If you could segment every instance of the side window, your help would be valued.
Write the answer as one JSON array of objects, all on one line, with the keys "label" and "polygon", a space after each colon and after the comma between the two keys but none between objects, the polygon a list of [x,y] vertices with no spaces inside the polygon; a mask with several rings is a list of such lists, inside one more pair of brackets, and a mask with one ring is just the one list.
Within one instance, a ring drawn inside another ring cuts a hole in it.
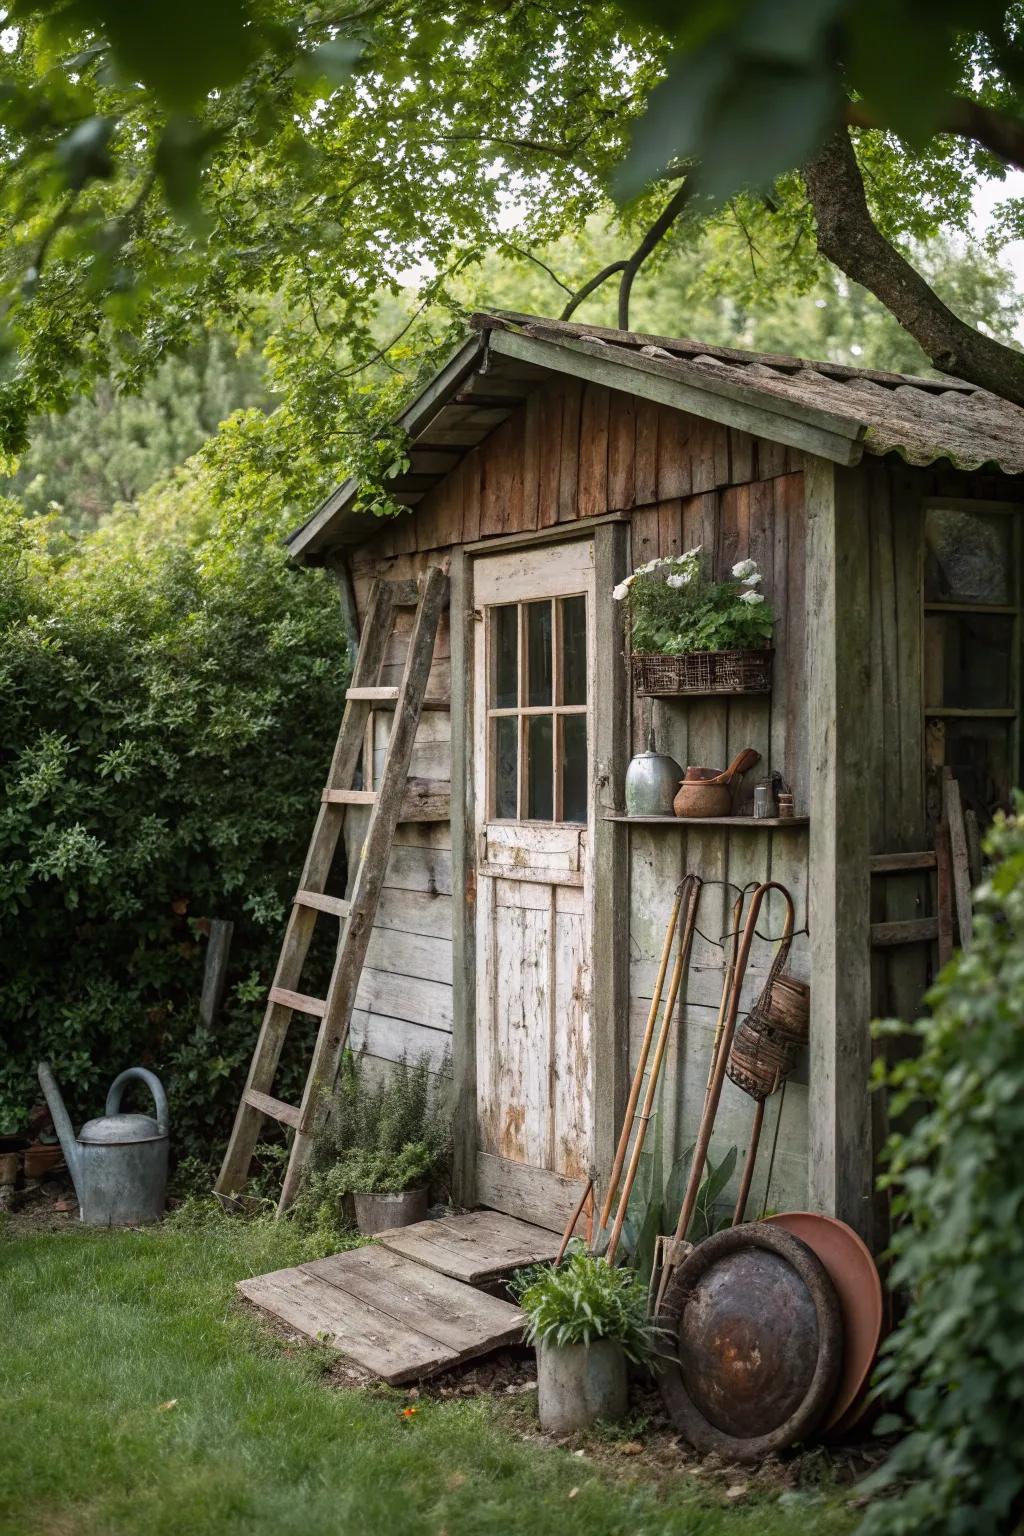
[{"label": "side window", "polygon": [[924,606],[924,704],[928,725],[930,761],[951,767],[965,800],[985,824],[997,808],[1006,804],[1019,774],[1019,690],[1020,604],[1018,519],[1012,506],[999,510],[963,503],[933,504],[925,510]]},{"label": "side window", "polygon": [[587,630],[586,596],[581,595],[497,605],[487,609],[488,635],[488,818],[495,820],[586,823],[588,808]]}]

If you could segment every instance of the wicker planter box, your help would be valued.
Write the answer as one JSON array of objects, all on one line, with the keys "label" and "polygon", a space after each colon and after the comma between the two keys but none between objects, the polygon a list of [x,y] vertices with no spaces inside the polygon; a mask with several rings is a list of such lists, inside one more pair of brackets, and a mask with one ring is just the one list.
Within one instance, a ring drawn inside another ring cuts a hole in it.
[{"label": "wicker planter box", "polygon": [[768,694],[771,690],[771,672],[773,649],[766,647],[758,649],[706,652],[698,652],[677,656],[654,654],[633,654],[631,658],[634,690],[640,695],[653,696],[741,694]]}]

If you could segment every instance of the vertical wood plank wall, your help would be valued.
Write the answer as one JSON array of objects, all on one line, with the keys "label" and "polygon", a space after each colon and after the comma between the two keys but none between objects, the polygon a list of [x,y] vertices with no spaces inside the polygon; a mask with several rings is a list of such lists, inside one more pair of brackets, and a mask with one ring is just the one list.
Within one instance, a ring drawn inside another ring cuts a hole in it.
[{"label": "vertical wood plank wall", "polygon": [[[360,614],[376,575],[407,578],[479,539],[552,528],[609,512],[629,511],[631,565],[703,544],[721,575],[746,554],[758,560],[778,615],[773,692],[765,698],[653,702],[634,698],[630,722],[631,750],[641,750],[653,721],[661,748],[681,762],[722,767],[747,744],[763,755],[750,781],[778,769],[793,787],[798,813],[806,813],[808,797],[807,621],[805,591],[806,528],[803,460],[790,449],[604,389],[561,380],[537,392],[419,504],[350,556]],[[734,888],[772,877],[793,893],[798,930],[807,926],[807,832],[764,833],[741,829],[628,829],[631,1056],[642,1032],[674,887],[688,869],[706,880],[686,1008],[669,1055],[657,1125],[664,1171],[694,1137],[721,987],[722,938],[728,933]],[[881,852],[925,847],[920,678],[920,499],[934,490],[935,475],[867,460],[864,466],[870,572],[871,850]],[[425,1050],[439,1063],[450,1040],[452,1012],[452,839],[448,824],[404,825],[398,831],[353,1027],[353,1041],[386,1061]],[[802,1063],[786,1091],[769,1205],[799,1209],[807,1199],[807,1062]],[[875,962],[872,1004],[913,1012],[927,977],[927,956],[902,950]],[[450,716],[437,710],[423,716],[412,771],[430,778],[451,778]],[[743,1157],[753,1103],[727,1083],[711,1155],[717,1159],[734,1143]],[[908,878],[874,883],[872,919],[913,915],[927,895]],[[429,692],[447,697],[451,688],[448,626],[439,635]],[[759,1211],[779,1100],[769,1110],[750,1207]],[[773,947],[758,939],[752,954],[743,1006],[761,986]],[[761,932],[780,932],[783,906],[774,897],[762,911]],[[809,979],[807,937],[798,936],[791,970]],[[396,681],[405,643],[399,636],[388,661]]]}]

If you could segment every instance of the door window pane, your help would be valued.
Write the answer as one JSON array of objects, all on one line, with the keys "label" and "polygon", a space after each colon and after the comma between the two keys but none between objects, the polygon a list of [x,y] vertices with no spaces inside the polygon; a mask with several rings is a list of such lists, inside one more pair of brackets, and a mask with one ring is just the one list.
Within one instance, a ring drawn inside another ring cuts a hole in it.
[{"label": "door window pane", "polygon": [[1013,646],[1014,620],[1011,616],[963,613],[929,613],[925,618],[925,707],[986,709],[1008,707],[1013,703],[1011,696],[1011,658]]},{"label": "door window pane", "polygon": [[1011,787],[1010,758],[1011,722],[1007,720],[978,720],[948,719],[943,722],[945,729],[945,762],[951,769],[959,784],[965,807],[974,809],[984,827],[997,809],[1008,807]]},{"label": "door window pane", "polygon": [[560,600],[562,660],[561,695],[560,703],[568,705],[581,705],[587,703],[586,600],[584,596],[576,596]]},{"label": "door window pane", "polygon": [[549,601],[526,604],[528,656],[528,705],[533,706],[551,705],[552,701],[552,606]]},{"label": "door window pane", "polygon": [[517,798],[518,774],[518,719],[514,716],[503,716],[494,720],[494,816],[498,819],[515,819],[518,813]]},{"label": "door window pane", "polygon": [[511,604],[493,608],[492,633],[494,679],[494,695],[491,702],[493,708],[514,708],[518,702],[518,606]]},{"label": "door window pane", "polygon": [[527,727],[528,731],[527,772],[528,780],[527,819],[551,821],[554,817],[553,774],[553,718],[550,714],[528,717]]},{"label": "door window pane", "polygon": [[561,776],[562,821],[585,823],[587,819],[588,799],[587,728],[586,715],[581,714],[562,716],[562,751]]},{"label": "door window pane", "polygon": [[1015,583],[1013,579],[1013,518],[1009,515],[977,513],[954,508],[932,507],[925,513],[925,601],[933,602],[1012,604],[1015,600]]}]

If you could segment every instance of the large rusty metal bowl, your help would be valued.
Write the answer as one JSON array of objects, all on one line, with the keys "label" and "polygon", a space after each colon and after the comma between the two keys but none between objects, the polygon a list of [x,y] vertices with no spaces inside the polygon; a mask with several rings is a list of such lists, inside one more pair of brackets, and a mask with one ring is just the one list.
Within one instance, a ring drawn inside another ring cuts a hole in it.
[{"label": "large rusty metal bowl", "polygon": [[660,1375],[661,1395],[678,1430],[695,1449],[741,1462],[754,1462],[807,1438],[825,1421],[839,1387],[843,1355],[843,1328],[839,1297],[825,1267],[806,1244],[779,1226],[758,1222],[732,1228],[702,1241],[673,1272],[657,1322],[665,1332],[665,1357]]}]

